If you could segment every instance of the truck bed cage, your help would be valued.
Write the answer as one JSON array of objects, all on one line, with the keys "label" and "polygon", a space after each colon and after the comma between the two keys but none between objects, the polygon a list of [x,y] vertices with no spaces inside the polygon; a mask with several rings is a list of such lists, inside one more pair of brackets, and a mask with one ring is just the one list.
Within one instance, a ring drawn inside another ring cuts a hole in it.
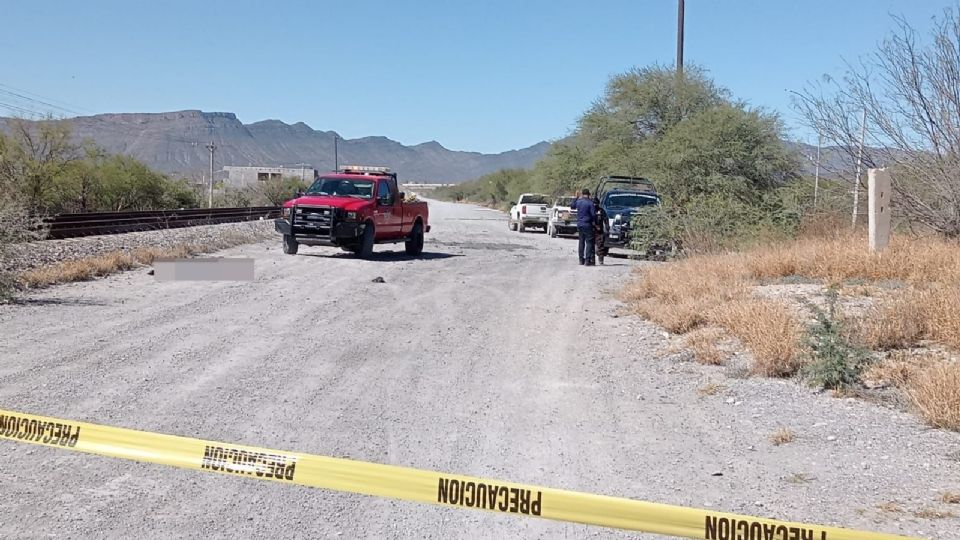
[{"label": "truck bed cage", "polygon": [[[633,191],[641,191],[656,194],[656,189],[652,181],[646,178],[616,175],[608,175],[600,178],[595,190],[594,196],[599,197],[609,189],[619,189]],[[609,183],[612,184],[621,184],[604,190],[605,185]]]}]

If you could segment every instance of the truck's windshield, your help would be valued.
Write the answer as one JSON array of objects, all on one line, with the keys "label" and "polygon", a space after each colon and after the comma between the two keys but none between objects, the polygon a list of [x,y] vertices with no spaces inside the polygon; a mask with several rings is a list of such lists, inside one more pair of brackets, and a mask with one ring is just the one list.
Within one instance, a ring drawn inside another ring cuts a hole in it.
[{"label": "truck's windshield", "polygon": [[371,199],[373,195],[374,180],[357,180],[330,178],[319,178],[307,189],[306,194],[311,195],[346,196],[365,199]]},{"label": "truck's windshield", "polygon": [[628,207],[638,207],[651,205],[655,205],[658,201],[656,196],[636,193],[608,193],[605,198],[604,204],[607,206]]}]

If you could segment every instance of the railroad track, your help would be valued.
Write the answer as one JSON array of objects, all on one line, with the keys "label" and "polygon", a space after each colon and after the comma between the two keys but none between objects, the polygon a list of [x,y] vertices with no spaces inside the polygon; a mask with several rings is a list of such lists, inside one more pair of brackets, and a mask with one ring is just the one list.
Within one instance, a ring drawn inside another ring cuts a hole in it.
[{"label": "railroad track", "polygon": [[249,221],[279,217],[280,207],[243,207],[235,208],[162,210],[130,212],[114,212],[67,214],[52,216],[42,219],[47,230],[47,239],[59,239],[95,235],[117,234],[140,231],[176,228],[223,223]]}]

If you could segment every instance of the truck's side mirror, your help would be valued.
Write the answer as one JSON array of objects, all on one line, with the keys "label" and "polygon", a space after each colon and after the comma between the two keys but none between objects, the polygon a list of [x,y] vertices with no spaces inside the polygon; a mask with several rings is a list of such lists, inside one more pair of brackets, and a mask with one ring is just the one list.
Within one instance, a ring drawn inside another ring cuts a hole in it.
[{"label": "truck's side mirror", "polygon": [[398,196],[400,200],[404,200],[405,198],[405,192],[402,192],[402,191],[398,193]]}]

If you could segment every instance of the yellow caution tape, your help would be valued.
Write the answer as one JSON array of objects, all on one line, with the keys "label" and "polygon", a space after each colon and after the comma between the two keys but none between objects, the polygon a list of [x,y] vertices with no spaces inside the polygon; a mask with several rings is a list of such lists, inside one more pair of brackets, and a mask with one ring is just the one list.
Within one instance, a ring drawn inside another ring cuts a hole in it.
[{"label": "yellow caution tape", "polygon": [[908,537],[789,522],[570,491],[380,464],[210,441],[38,416],[0,409],[0,438],[88,453],[244,477],[397,499],[468,508],[691,538],[718,540],[890,540]]}]

